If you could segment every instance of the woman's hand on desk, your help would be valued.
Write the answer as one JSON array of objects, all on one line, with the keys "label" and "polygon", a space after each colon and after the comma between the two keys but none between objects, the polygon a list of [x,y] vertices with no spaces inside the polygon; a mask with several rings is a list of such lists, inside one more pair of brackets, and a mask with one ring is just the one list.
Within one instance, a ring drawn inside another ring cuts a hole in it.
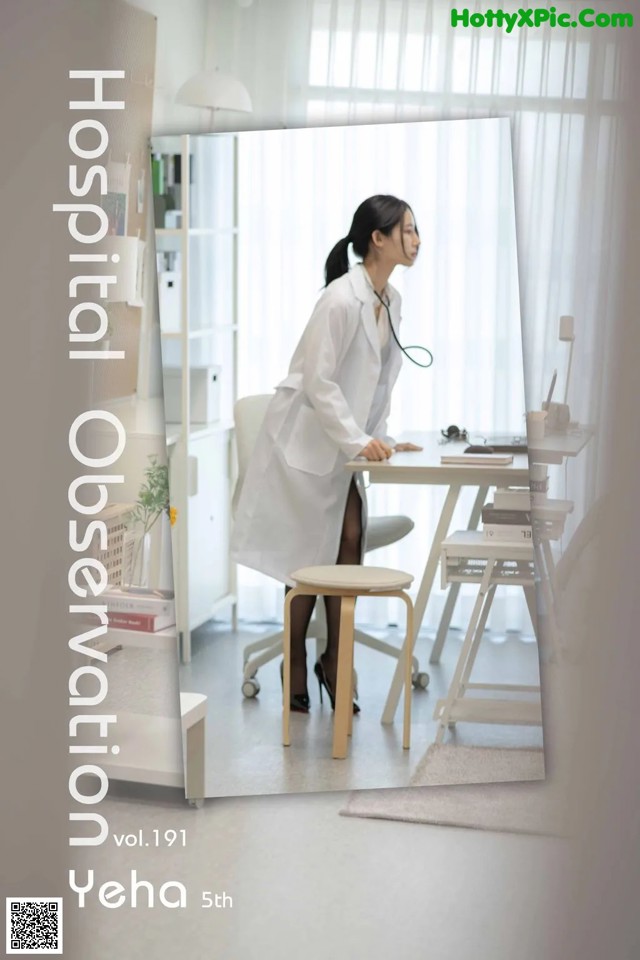
[{"label": "woman's hand on desk", "polygon": [[380,461],[388,459],[393,454],[393,449],[382,440],[372,439],[360,452],[357,456],[362,457],[370,461]]},{"label": "woman's hand on desk", "polygon": [[396,444],[395,448],[394,448],[396,452],[415,452],[422,451],[424,447],[408,442]]}]

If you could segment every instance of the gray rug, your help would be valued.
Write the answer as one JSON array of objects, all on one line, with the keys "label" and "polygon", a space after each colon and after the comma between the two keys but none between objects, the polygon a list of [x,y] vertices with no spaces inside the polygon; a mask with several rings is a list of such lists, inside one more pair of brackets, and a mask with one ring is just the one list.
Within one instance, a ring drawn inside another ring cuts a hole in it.
[{"label": "gray rug", "polygon": [[544,778],[543,751],[488,748],[472,748],[433,744],[419,765],[411,782],[417,785],[403,789],[352,792],[341,814],[348,816],[463,827],[503,832],[550,835],[563,835],[561,793],[556,784],[528,782]]},{"label": "gray rug", "polygon": [[461,784],[477,784],[516,781],[544,780],[545,774],[543,749],[470,747],[434,743],[430,745],[425,755],[419,763],[411,780],[411,786],[443,786]]}]

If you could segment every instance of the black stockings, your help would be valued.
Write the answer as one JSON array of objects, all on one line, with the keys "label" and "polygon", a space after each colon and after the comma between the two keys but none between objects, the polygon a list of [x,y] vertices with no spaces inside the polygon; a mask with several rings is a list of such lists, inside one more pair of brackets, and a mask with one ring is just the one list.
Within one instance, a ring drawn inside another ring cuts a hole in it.
[{"label": "black stockings", "polygon": [[[293,695],[306,693],[306,636],[316,599],[312,596],[298,596],[291,604],[291,688]],[[362,521],[361,515],[362,503],[354,481],[352,479],[347,499],[337,560],[337,564],[359,564],[361,559]],[[337,671],[337,661],[341,598],[333,596],[324,596],[327,624],[327,645],[323,658],[323,665],[330,685],[334,691]]]}]

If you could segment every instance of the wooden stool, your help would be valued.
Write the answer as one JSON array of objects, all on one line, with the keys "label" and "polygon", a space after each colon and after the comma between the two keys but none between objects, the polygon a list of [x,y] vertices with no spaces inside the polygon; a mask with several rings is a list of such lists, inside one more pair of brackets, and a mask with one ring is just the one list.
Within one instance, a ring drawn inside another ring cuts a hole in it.
[{"label": "wooden stool", "polygon": [[411,655],[407,656],[413,635],[413,603],[404,589],[412,583],[414,577],[402,571],[385,568],[346,564],[301,568],[290,575],[296,585],[285,596],[284,619],[283,719],[283,745],[289,745],[291,651],[290,622],[290,610],[293,600],[300,595],[338,596],[342,598],[340,619],[337,680],[333,744],[333,758],[342,759],[347,757],[348,737],[352,731],[353,710],[352,705],[353,683],[354,627],[355,597],[362,596],[398,597],[403,600],[407,609],[406,635],[402,650],[404,661],[404,709],[403,748],[408,749],[410,742],[411,676],[412,666]]}]

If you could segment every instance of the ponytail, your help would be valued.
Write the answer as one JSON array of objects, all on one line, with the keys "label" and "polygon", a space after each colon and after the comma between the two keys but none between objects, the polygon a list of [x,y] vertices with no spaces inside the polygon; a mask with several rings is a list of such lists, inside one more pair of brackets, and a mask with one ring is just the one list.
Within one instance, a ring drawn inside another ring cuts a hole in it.
[{"label": "ponytail", "polygon": [[333,281],[348,272],[349,266],[348,248],[351,242],[350,236],[348,236],[338,241],[329,254],[325,266],[325,285],[327,286]]}]

